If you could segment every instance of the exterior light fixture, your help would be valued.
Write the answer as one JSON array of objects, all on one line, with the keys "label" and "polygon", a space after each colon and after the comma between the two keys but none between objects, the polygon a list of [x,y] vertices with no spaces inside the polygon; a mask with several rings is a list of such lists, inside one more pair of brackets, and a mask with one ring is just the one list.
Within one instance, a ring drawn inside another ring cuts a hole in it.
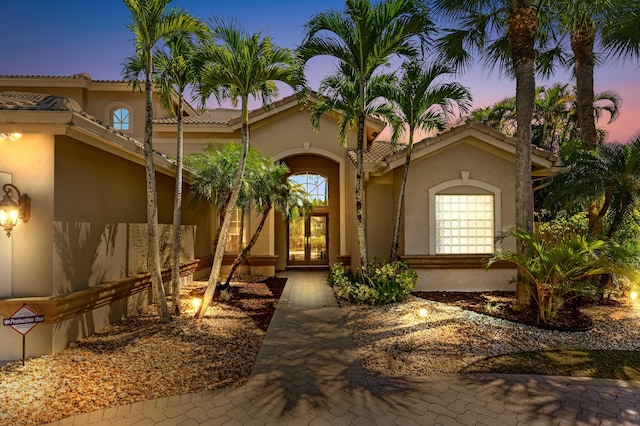
[{"label": "exterior light fixture", "polygon": [[[19,218],[24,222],[28,222],[31,211],[31,198],[26,194],[22,194],[15,185],[9,183],[3,185],[2,189],[4,193],[0,202],[0,226],[6,231],[7,237],[10,237],[13,229],[17,224]],[[16,200],[13,199],[15,194]]]},{"label": "exterior light fixture", "polygon": [[638,299],[638,292],[634,291],[633,290],[630,294],[630,299],[634,301]]},{"label": "exterior light fixture", "polygon": [[194,309],[194,310],[198,310],[201,304],[201,299],[197,298],[193,298],[191,301],[192,305]]},{"label": "exterior light fixture", "polygon": [[419,311],[419,315],[422,319],[426,320],[426,318],[428,314],[427,309],[423,308],[422,307]]},{"label": "exterior light fixture", "polygon": [[6,134],[8,133],[1,132],[0,135],[0,140],[4,140],[8,138],[11,140],[16,140],[21,138],[22,136],[22,134],[17,132]]}]

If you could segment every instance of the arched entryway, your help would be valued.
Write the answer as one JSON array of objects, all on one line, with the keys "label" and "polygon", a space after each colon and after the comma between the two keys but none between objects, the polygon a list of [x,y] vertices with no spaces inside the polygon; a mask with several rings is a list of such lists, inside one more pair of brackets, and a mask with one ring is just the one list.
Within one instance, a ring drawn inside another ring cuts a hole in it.
[{"label": "arched entryway", "polygon": [[276,221],[276,252],[278,256],[277,269],[304,267],[327,267],[336,262],[340,251],[340,168],[338,163],[328,158],[319,155],[307,154],[288,156],[281,160],[288,166],[291,172],[289,178],[306,187],[314,202],[313,214],[306,218],[301,218],[288,224],[279,216]]}]

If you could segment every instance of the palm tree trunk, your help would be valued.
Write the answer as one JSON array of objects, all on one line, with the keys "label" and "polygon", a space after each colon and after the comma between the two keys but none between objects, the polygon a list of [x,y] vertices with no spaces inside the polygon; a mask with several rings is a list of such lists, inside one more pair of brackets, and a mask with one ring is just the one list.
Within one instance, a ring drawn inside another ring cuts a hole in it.
[{"label": "palm tree trunk", "polygon": [[[512,12],[509,18],[509,24],[508,37],[511,48],[516,81],[516,107],[517,133],[515,167],[515,181],[516,227],[525,230],[529,233],[533,233],[533,199],[531,167],[531,142],[532,132],[531,125],[533,117],[535,98],[535,41],[538,25],[538,21],[535,10],[530,7],[519,7]],[[519,270],[517,282],[517,307],[522,309],[530,303],[530,288],[526,275]],[[517,246],[518,253],[523,253],[527,251],[525,243],[519,242]]]},{"label": "palm tree trunk", "polygon": [[405,162],[398,201],[398,204],[391,250],[389,260],[390,263],[396,260],[399,242],[399,235],[404,204],[404,200],[407,178],[411,159],[413,144],[413,129],[409,129],[409,142],[406,155]]},{"label": "palm tree trunk", "polygon": [[180,265],[181,243],[180,233],[181,223],[182,196],[183,172],[183,106],[184,100],[183,93],[181,91],[178,101],[177,128],[176,176],[174,200],[173,235],[173,253],[172,276],[173,302],[173,308],[176,315],[180,315]]},{"label": "palm tree trunk", "polygon": [[577,111],[579,130],[583,145],[583,149],[588,150],[595,148],[597,141],[597,137],[593,105],[594,101],[594,67],[595,63],[593,50],[595,39],[595,25],[591,20],[590,23],[578,29],[572,30],[570,36],[572,49],[574,54],[576,85],[576,95]]},{"label": "palm tree trunk", "polygon": [[366,273],[368,265],[368,255],[366,229],[366,215],[363,197],[364,153],[365,146],[364,139],[365,111],[360,111],[358,119],[357,161],[356,182],[355,194],[358,240],[359,244],[361,272]]},{"label": "palm tree trunk", "polygon": [[237,173],[235,179],[230,199],[225,211],[225,217],[221,227],[219,238],[215,250],[212,267],[207,287],[201,304],[199,309],[194,316],[197,318],[202,318],[210,304],[220,277],[220,273],[227,239],[231,223],[232,214],[236,206],[244,175],[249,147],[248,100],[248,95],[242,95],[242,153]]},{"label": "palm tree trunk", "polygon": [[228,287],[230,283],[232,277],[235,272],[240,265],[246,258],[248,254],[251,249],[256,243],[261,232],[263,228],[270,211],[272,210],[270,206],[262,215],[261,219],[258,226],[253,235],[250,241],[241,251],[236,258],[231,268],[228,276],[224,285],[224,287]]},{"label": "palm tree trunk", "polygon": [[[148,246],[147,263],[151,274],[153,298],[157,308],[159,317],[162,322],[167,322],[171,321],[161,274],[160,264],[157,195],[155,169],[154,156],[152,144],[152,120],[153,116],[152,97],[152,89],[150,71],[146,73],[145,86],[145,120],[144,143],[144,152],[146,169],[147,211],[147,220]],[[153,69],[149,59],[148,70]]]}]

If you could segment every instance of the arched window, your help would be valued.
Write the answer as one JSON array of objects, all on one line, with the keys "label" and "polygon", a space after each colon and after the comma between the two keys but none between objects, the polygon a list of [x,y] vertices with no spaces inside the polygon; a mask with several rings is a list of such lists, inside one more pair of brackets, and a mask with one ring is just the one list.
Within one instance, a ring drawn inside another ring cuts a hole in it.
[{"label": "arched window", "polygon": [[309,200],[315,206],[328,206],[328,183],[326,177],[318,174],[307,172],[303,172],[301,173],[297,173],[289,177],[290,182],[301,185],[305,189],[308,194]]},{"label": "arched window", "polygon": [[121,107],[113,110],[111,119],[113,127],[117,130],[126,131],[130,130],[130,113],[128,109]]}]

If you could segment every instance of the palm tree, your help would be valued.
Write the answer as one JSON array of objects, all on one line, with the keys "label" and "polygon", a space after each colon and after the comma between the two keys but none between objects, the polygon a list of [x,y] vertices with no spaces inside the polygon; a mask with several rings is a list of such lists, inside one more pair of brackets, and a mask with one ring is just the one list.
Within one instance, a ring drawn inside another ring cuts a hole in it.
[{"label": "palm tree", "polygon": [[561,31],[569,34],[571,48],[573,53],[573,65],[576,82],[576,94],[578,125],[583,147],[586,150],[593,149],[597,144],[597,134],[593,110],[594,88],[594,70],[596,63],[594,50],[599,32],[599,28],[603,27],[608,20],[617,20],[618,16],[613,14],[615,0],[559,0],[551,3],[560,27]]},{"label": "palm tree", "polygon": [[[347,135],[349,130],[357,126],[359,106],[359,95],[357,79],[352,68],[345,63],[341,63],[336,73],[323,79],[318,90],[321,99],[311,108],[311,124],[314,131],[320,131],[320,119],[324,114],[335,112],[339,114],[337,140],[343,147],[347,148]],[[393,110],[383,103],[377,102],[382,94],[382,89],[396,79],[392,74],[379,74],[373,76],[367,88],[366,99],[366,116],[374,116],[382,118],[393,119]]]},{"label": "palm tree", "polygon": [[[173,308],[176,315],[180,315],[180,264],[181,242],[180,237],[182,202],[183,170],[183,122],[184,100],[185,91],[189,85],[196,83],[199,77],[197,50],[192,38],[180,34],[170,36],[166,43],[167,51],[162,50],[157,52],[154,59],[157,71],[156,77],[161,100],[167,110],[177,117],[176,177],[174,199],[173,235],[172,274],[172,284]],[[178,102],[176,107],[173,94],[178,95]]]},{"label": "palm tree", "polygon": [[261,33],[249,34],[235,24],[226,24],[216,20],[212,35],[219,45],[209,45],[206,54],[206,60],[201,75],[201,80],[198,90],[203,100],[213,94],[218,101],[230,100],[234,106],[241,105],[242,134],[242,153],[238,169],[233,184],[233,188],[222,224],[214,255],[212,269],[202,303],[196,314],[197,319],[203,317],[212,299],[220,274],[226,241],[231,222],[231,214],[236,205],[244,174],[249,146],[249,128],[248,105],[249,96],[260,97],[264,108],[268,108],[278,91],[275,82],[280,81],[300,92],[305,82],[301,79],[295,56],[291,50],[281,48],[273,44],[270,37],[263,37]]},{"label": "palm tree", "polygon": [[345,11],[331,10],[313,15],[305,26],[306,32],[303,42],[298,49],[301,59],[305,64],[312,58],[318,56],[332,56],[351,70],[357,83],[357,163],[355,196],[361,269],[366,272],[368,259],[366,231],[366,214],[363,199],[363,158],[365,147],[365,124],[367,109],[369,86],[374,76],[387,64],[390,57],[396,55],[414,58],[419,52],[413,40],[417,36],[424,45],[427,40],[427,34],[434,28],[424,1],[416,0],[385,0],[374,5],[368,0],[345,0]]},{"label": "palm tree", "polygon": [[[544,86],[536,88],[536,94],[532,127],[532,143],[539,147],[561,153],[563,147],[570,142],[578,140],[577,128],[576,97],[574,93],[567,89],[568,85],[555,84],[548,88]],[[491,106],[477,110],[471,111],[471,117],[475,120],[488,125],[508,135],[515,136],[517,132],[516,122],[515,97],[506,98]],[[621,102],[619,95],[612,91],[605,91],[595,94],[593,106],[596,122],[607,112],[609,119],[608,124],[616,120],[619,115]],[[605,130],[597,129],[597,141],[603,141],[606,135]],[[574,144],[569,147],[573,149]]]},{"label": "palm tree", "polygon": [[154,300],[156,304],[161,321],[166,322],[171,320],[166,301],[160,268],[160,257],[158,235],[158,219],[155,168],[152,140],[152,122],[153,118],[152,95],[152,77],[154,70],[152,53],[155,45],[162,39],[173,34],[195,34],[202,38],[207,32],[206,26],[186,13],[177,9],[167,10],[170,0],[123,0],[131,14],[131,23],[127,26],[134,36],[135,57],[128,58],[123,73],[126,79],[134,85],[134,89],[139,88],[139,73],[135,74],[131,73],[127,66],[132,60],[139,61],[142,66],[140,70],[144,77],[145,110],[144,151],[146,170],[148,249],[148,262],[151,273]]},{"label": "palm tree", "polygon": [[394,144],[406,130],[409,136],[408,144],[405,149],[405,162],[399,195],[393,238],[390,253],[389,262],[396,260],[406,184],[413,148],[415,130],[443,130],[450,119],[456,114],[468,112],[471,105],[472,98],[468,89],[458,83],[436,83],[437,79],[454,71],[445,65],[432,65],[427,67],[416,59],[402,64],[403,76],[399,81],[386,87],[383,97],[391,103],[391,108],[397,111],[397,119],[393,120],[394,126],[392,140]]},{"label": "palm tree", "polygon": [[[539,33],[541,10],[538,0],[468,0],[463,2],[458,0],[435,0],[435,9],[447,18],[452,19],[458,28],[446,31],[444,36],[437,41],[437,46],[444,60],[451,61],[459,68],[468,65],[472,59],[472,52],[482,57],[485,65],[492,66],[500,66],[506,73],[515,77],[516,82],[517,140],[515,157],[515,182],[516,226],[529,232],[533,231],[533,198],[531,168],[531,147],[532,133],[531,124],[533,118],[535,95],[536,48],[543,46],[547,40],[543,32]],[[527,285],[522,279],[517,280],[517,306],[521,308],[527,305],[530,297]],[[526,245],[518,240],[518,253],[525,253]],[[519,271],[519,278],[524,277],[523,271]]]},{"label": "palm tree", "polygon": [[260,217],[259,223],[247,245],[239,252],[231,267],[225,283],[222,287],[228,287],[235,272],[248,255],[250,251],[257,241],[269,215],[273,210],[280,211],[285,220],[289,221],[310,213],[312,206],[308,199],[308,195],[301,185],[293,183],[287,179],[290,169],[284,164],[274,164],[265,158],[264,166],[256,170],[248,185],[251,189],[250,200],[248,207],[253,206],[256,212]]},{"label": "palm tree", "polygon": [[640,204],[640,133],[626,144],[603,145],[592,151],[579,151],[567,159],[565,168],[553,178],[547,199],[548,206],[565,208],[572,212],[588,210],[589,216],[589,233],[598,238],[612,238],[632,216]]},{"label": "palm tree", "polygon": [[602,39],[604,47],[615,56],[623,57],[629,55],[640,60],[640,33],[637,28],[640,28],[640,3],[633,1],[619,0],[615,2],[612,15],[616,18],[604,21]]},{"label": "palm tree", "polygon": [[630,259],[631,254],[611,241],[600,240],[592,237],[578,234],[562,235],[559,239],[546,240],[538,234],[516,229],[509,229],[498,238],[514,237],[528,246],[530,254],[523,254],[507,251],[496,253],[486,261],[484,268],[488,269],[497,262],[509,262],[523,270],[527,279],[531,281],[531,291],[538,308],[538,320],[544,323],[554,322],[562,305],[571,298],[582,295],[596,295],[597,289],[588,279],[603,274],[617,274],[633,277],[633,271],[624,264]]}]

